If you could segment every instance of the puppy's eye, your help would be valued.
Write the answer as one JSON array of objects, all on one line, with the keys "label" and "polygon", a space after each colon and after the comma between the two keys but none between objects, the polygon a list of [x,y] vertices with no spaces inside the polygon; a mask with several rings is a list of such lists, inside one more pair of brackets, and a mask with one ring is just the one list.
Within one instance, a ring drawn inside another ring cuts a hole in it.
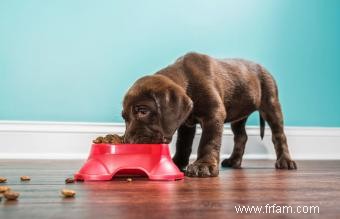
[{"label": "puppy's eye", "polygon": [[136,113],[138,117],[144,117],[148,115],[149,115],[150,112],[149,109],[143,106],[136,106],[135,109],[135,113]]}]

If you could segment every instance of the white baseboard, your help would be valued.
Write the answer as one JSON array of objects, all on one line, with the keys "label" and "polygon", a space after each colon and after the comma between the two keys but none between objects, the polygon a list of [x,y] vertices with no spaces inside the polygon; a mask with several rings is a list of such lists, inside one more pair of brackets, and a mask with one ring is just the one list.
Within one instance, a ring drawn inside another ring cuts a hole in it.
[{"label": "white baseboard", "polygon": [[[109,133],[115,133],[120,134],[124,133],[125,128],[124,124],[118,123],[84,123],[62,122],[34,122],[12,121],[0,121],[0,159],[86,159],[91,145],[91,140],[97,136]],[[319,160],[326,159],[340,159],[340,128],[310,127],[286,127],[285,130],[287,136],[289,148],[293,158],[298,160],[305,159],[315,159]],[[253,126],[247,126],[248,140],[244,157],[246,159],[275,159],[275,154],[273,145],[271,141],[271,133],[268,127],[265,131],[265,136],[262,142],[259,136],[259,127]],[[226,125],[223,135],[221,154],[222,158],[228,157],[232,150],[233,146],[233,136],[230,128]],[[197,146],[202,131],[198,128],[194,142],[192,159],[196,156]],[[173,154],[174,150],[175,136],[170,149]]]}]

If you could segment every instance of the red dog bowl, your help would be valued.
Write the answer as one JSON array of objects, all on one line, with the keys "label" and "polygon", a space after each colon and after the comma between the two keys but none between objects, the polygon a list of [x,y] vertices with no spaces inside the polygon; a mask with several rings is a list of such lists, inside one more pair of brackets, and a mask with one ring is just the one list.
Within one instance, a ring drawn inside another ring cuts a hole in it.
[{"label": "red dog bowl", "polygon": [[173,162],[170,156],[169,148],[168,144],[93,144],[91,150],[89,157],[78,173],[74,175],[75,180],[111,180],[114,176],[125,175],[147,175],[150,180],[176,180],[183,179],[184,175]]}]

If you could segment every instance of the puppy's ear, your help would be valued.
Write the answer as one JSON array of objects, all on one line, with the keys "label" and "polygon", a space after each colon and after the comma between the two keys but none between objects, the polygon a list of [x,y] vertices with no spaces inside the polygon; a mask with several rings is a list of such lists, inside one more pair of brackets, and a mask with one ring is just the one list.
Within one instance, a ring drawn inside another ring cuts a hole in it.
[{"label": "puppy's ear", "polygon": [[161,125],[165,134],[169,137],[173,135],[176,130],[187,118],[191,112],[193,108],[193,103],[191,99],[180,86],[173,86],[169,87],[161,92],[156,93],[154,96],[155,101],[157,105],[159,114],[161,119]]}]

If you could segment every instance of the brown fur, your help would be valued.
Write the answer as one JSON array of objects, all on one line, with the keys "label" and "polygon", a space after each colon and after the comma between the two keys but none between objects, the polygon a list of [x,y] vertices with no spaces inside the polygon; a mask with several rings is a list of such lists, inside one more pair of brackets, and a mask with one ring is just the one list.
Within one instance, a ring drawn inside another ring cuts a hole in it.
[{"label": "brown fur", "polygon": [[283,118],[278,96],[277,86],[272,76],[260,65],[249,61],[238,59],[216,59],[203,54],[193,53],[188,53],[172,64],[151,76],[146,76],[136,81],[125,95],[122,114],[126,122],[125,143],[169,143],[174,133],[178,129],[178,138],[176,144],[176,155],[172,158],[179,168],[184,169],[188,164],[197,123],[202,126],[202,136],[199,143],[197,160],[188,166],[186,172],[187,176],[194,176],[205,177],[218,175],[219,156],[224,123],[230,122],[235,142],[234,149],[230,157],[222,162],[222,166],[240,168],[247,138],[245,127],[248,116],[255,111],[260,111],[261,137],[263,137],[264,125],[263,119],[268,123],[272,131],[273,141],[277,155],[276,168],[283,169],[296,169],[296,165],[290,156],[283,127]]}]

